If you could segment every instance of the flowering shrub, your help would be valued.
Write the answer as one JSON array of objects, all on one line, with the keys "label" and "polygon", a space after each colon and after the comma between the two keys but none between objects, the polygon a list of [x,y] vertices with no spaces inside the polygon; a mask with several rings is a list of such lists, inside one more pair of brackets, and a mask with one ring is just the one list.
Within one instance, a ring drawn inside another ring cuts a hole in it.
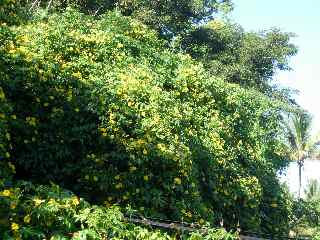
[{"label": "flowering shrub", "polygon": [[[100,206],[92,206],[82,199],[74,195],[70,192],[62,189],[55,185],[48,186],[34,185],[28,182],[22,181],[11,187],[0,187],[0,198],[1,210],[6,209],[6,213],[1,212],[1,216],[0,233],[3,239],[35,239],[73,239],[77,240],[86,239],[142,239],[147,240],[152,239],[167,240],[176,239],[163,232],[159,231],[151,230],[125,222],[122,214],[117,207],[112,207],[108,208]],[[206,234],[193,233],[189,235],[185,235],[185,239],[210,239],[214,240],[225,239],[235,239],[236,235],[229,234],[222,230],[216,230],[212,229]]]},{"label": "flowering shrub", "polygon": [[[9,157],[5,162],[15,164],[18,177],[46,184],[51,181],[71,190],[89,201],[110,206],[116,204],[124,208],[128,203],[145,215],[177,220],[183,220],[202,224],[207,221],[217,225],[223,218],[230,228],[235,228],[238,224],[245,229],[274,232],[287,230],[286,214],[288,210],[285,196],[276,177],[276,171],[284,165],[278,136],[281,105],[252,90],[243,89],[206,73],[202,65],[191,59],[189,55],[175,53],[167,49],[163,41],[157,39],[157,33],[131,18],[121,16],[118,12],[111,12],[98,18],[90,17],[69,8],[64,14],[52,14],[43,20],[36,20],[25,25],[12,27],[13,36],[6,36],[4,43],[0,47],[0,85],[12,109],[11,118],[6,123],[12,146],[8,151]],[[80,213],[65,207],[71,200],[62,200],[55,205],[50,200],[43,201],[44,215],[35,223],[43,228],[48,227],[40,224],[51,223],[48,234],[65,229],[74,233],[81,221],[76,221],[71,217]],[[10,224],[13,232],[20,229],[22,217],[19,213]],[[24,208],[25,216],[33,222],[33,213]],[[9,207],[8,194],[19,190],[11,189],[3,193]],[[47,219],[47,207],[55,213]]]},{"label": "flowering shrub", "polygon": [[18,24],[25,20],[27,16],[27,12],[25,6],[28,2],[29,1],[21,0],[0,0],[0,26],[3,25],[9,25]]},{"label": "flowering shrub", "polygon": [[0,86],[0,186],[5,183],[4,182],[4,181],[8,181],[10,176],[15,172],[15,168],[13,164],[9,161],[10,157],[10,153],[11,143],[10,145],[11,136],[8,130],[7,122],[11,120],[11,119],[16,117],[13,115],[11,115],[11,109],[8,103],[7,102],[6,97],[4,93],[2,88]]}]

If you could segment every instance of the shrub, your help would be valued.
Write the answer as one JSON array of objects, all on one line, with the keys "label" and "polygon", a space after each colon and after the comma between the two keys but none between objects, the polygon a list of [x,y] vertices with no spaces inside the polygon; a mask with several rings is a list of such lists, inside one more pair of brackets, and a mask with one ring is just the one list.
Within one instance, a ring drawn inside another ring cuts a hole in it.
[{"label": "shrub", "polygon": [[[69,191],[60,188],[56,185],[52,184],[51,186],[34,185],[29,182],[20,181],[10,187],[6,186],[0,186],[0,197],[1,211],[6,210],[6,212],[1,212],[0,234],[4,240],[9,239],[47,239],[72,239],[76,240],[87,239],[125,239],[132,240],[137,239],[146,240],[157,239],[170,240],[175,238],[161,231],[154,230],[132,224],[124,221],[124,218],[118,207],[114,206],[109,208],[91,205],[82,199],[76,196]],[[210,229],[206,234],[194,233],[184,235],[184,239],[208,239],[217,240],[224,239],[229,240],[236,239],[236,235],[226,233],[224,230]]]},{"label": "shrub", "polygon": [[[201,223],[208,221],[216,225],[223,218],[230,228],[235,228],[238,224],[245,229],[264,230],[274,232],[287,230],[287,203],[276,177],[276,171],[285,165],[279,142],[279,121],[283,107],[280,103],[271,100],[255,91],[244,89],[234,84],[229,84],[216,77],[208,75],[201,64],[193,60],[187,55],[175,53],[167,49],[162,41],[157,39],[157,33],[131,18],[122,16],[117,12],[111,12],[97,19],[68,8],[66,13],[49,15],[47,19],[38,20],[19,27],[11,27],[16,36],[7,37],[0,56],[1,86],[6,95],[16,119],[7,122],[11,138],[10,160],[16,165],[18,176],[40,183],[52,181],[72,190],[91,202],[125,206],[129,203],[145,215],[177,220],[195,221]],[[271,223],[265,224],[265,214]]]},{"label": "shrub", "polygon": [[10,145],[11,136],[8,130],[7,122],[16,117],[14,116],[16,115],[11,115],[11,110],[10,106],[7,102],[6,97],[4,93],[2,88],[0,86],[0,186],[10,179],[11,175],[15,172],[15,168],[13,164],[9,161],[10,157],[10,153],[11,143]]}]

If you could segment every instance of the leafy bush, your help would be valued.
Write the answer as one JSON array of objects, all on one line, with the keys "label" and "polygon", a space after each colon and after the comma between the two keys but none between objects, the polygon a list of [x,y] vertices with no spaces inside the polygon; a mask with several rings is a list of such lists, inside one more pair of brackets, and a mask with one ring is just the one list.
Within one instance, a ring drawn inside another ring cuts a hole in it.
[{"label": "leafy bush", "polygon": [[[229,228],[236,228],[238,224],[244,229],[273,232],[287,231],[289,205],[286,194],[281,188],[276,176],[276,171],[287,165],[281,151],[279,122],[283,108],[280,102],[273,101],[256,91],[245,89],[208,74],[200,63],[193,60],[190,56],[168,50],[163,41],[157,38],[157,33],[134,19],[121,16],[120,12],[111,12],[98,18],[87,16],[69,8],[65,13],[53,14],[42,20],[36,20],[25,25],[12,27],[13,35],[2,37],[6,40],[0,47],[0,85],[11,107],[14,118],[7,122],[12,146],[9,150],[10,158],[5,160],[16,164],[17,177],[47,184],[51,181],[70,189],[91,202],[109,205],[118,204],[123,207],[129,204],[145,215],[177,220],[193,221],[202,224],[206,221],[216,224],[223,219]],[[57,227],[54,231],[75,227],[59,220],[61,215],[66,222],[72,213],[63,207],[70,200],[61,200],[53,221]]]},{"label": "leafy bush", "polygon": [[0,26],[3,25],[15,25],[23,23],[27,18],[28,15],[26,6],[28,2],[29,1],[23,0],[0,0]]},{"label": "leafy bush", "polygon": [[[124,222],[124,218],[118,207],[112,207],[108,208],[101,206],[92,206],[82,199],[74,195],[70,192],[62,189],[55,185],[48,186],[34,185],[29,182],[22,181],[10,186],[0,186],[0,202],[1,206],[0,219],[0,233],[3,239],[51,239],[55,240],[70,239],[78,240],[85,239],[115,239],[138,239],[149,240],[154,239],[165,240],[176,239],[173,237],[163,232],[150,229]],[[229,240],[236,239],[235,235],[229,234],[222,230],[217,230],[211,229],[205,234],[193,233],[184,235],[183,239],[210,239],[215,240],[224,239]]]},{"label": "leafy bush", "polygon": [[11,120],[9,119],[15,118],[15,116],[10,114],[11,113],[11,109],[8,103],[7,102],[6,97],[4,93],[2,88],[0,86],[0,185],[9,180],[12,174],[12,172],[15,172],[15,168],[13,164],[9,161],[10,157],[10,153],[11,143],[10,145],[11,136],[8,130],[7,122]]},{"label": "leafy bush", "polygon": [[320,203],[319,199],[314,198],[312,199],[295,199],[293,202],[292,210],[291,223],[290,221],[292,231],[297,237],[302,236],[312,236],[312,239],[316,239],[319,232],[320,218]]}]

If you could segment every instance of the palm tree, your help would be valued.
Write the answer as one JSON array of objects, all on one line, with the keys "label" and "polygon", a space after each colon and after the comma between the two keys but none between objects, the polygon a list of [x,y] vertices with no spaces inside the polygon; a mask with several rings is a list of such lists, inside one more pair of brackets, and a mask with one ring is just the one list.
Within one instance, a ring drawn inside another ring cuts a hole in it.
[{"label": "palm tree", "polygon": [[301,182],[302,168],[304,164],[305,159],[310,158],[314,156],[318,146],[319,142],[314,139],[311,134],[312,126],[312,117],[305,111],[299,111],[292,114],[289,118],[289,120],[286,125],[287,141],[288,143],[289,153],[291,160],[297,161],[299,169],[299,199],[301,195]]}]

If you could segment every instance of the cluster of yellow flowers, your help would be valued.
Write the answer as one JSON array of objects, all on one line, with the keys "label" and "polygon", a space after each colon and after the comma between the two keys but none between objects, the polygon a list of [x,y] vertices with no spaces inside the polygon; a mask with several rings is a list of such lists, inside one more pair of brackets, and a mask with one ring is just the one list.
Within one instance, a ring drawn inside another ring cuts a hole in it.
[{"label": "cluster of yellow flowers", "polygon": [[37,119],[34,117],[26,117],[26,120],[27,124],[31,125],[29,126],[34,126],[34,128],[37,124]]},{"label": "cluster of yellow flowers", "polygon": [[3,190],[1,193],[0,191],[0,196],[8,197],[12,196],[13,193],[12,190],[8,189]]},{"label": "cluster of yellow flowers", "polygon": [[175,178],[174,179],[174,183],[177,185],[181,185],[182,183],[182,182],[181,178],[177,177]]},{"label": "cluster of yellow flowers", "polygon": [[73,196],[75,197],[72,197],[71,201],[73,205],[77,206],[78,205],[80,204],[80,201],[78,197],[77,196]]},{"label": "cluster of yellow flowers", "polygon": [[102,127],[102,128],[99,129],[103,137],[105,137],[109,134],[107,134],[107,129]]},{"label": "cluster of yellow flowers", "polygon": [[14,232],[19,230],[20,227],[19,224],[18,224],[14,222],[12,223],[11,224],[11,228],[13,232],[14,230]]},{"label": "cluster of yellow flowers", "polygon": [[26,224],[29,224],[31,220],[31,216],[28,214],[23,218],[25,219],[23,219]]},{"label": "cluster of yellow flowers", "polygon": [[191,211],[187,211],[184,209],[182,209],[181,212],[185,217],[192,218],[193,214],[192,215]]}]

